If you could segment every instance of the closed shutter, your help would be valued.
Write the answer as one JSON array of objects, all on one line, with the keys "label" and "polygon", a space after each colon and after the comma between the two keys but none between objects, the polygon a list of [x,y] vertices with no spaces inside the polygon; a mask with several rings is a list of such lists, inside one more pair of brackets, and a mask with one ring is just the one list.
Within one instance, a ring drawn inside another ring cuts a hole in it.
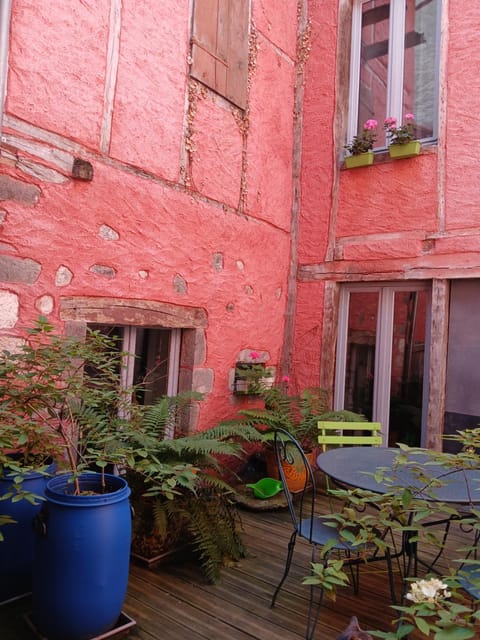
[{"label": "closed shutter", "polygon": [[195,0],[193,22],[191,75],[241,108],[246,108],[248,69],[249,15],[249,0]]}]

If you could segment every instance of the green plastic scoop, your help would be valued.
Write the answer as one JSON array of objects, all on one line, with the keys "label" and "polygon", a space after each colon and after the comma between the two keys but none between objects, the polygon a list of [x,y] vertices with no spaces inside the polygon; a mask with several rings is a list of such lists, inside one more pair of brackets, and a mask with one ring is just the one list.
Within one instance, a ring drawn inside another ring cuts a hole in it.
[{"label": "green plastic scoop", "polygon": [[246,486],[252,489],[254,494],[255,498],[262,499],[267,499],[273,497],[280,492],[283,488],[282,482],[273,478],[266,477],[261,479],[254,484],[247,484]]}]

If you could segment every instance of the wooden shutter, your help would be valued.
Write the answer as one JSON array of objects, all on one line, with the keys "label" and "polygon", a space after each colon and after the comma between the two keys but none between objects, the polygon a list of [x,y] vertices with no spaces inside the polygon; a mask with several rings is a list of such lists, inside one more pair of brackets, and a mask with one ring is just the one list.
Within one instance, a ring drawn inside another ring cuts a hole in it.
[{"label": "wooden shutter", "polygon": [[195,0],[193,22],[191,75],[241,108],[245,108],[247,95],[249,24],[249,0]]}]

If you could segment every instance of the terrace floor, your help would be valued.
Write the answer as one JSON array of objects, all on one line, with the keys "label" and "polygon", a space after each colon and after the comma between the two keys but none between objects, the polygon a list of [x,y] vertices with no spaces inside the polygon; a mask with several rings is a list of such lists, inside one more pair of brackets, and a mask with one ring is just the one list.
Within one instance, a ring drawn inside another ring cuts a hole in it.
[{"label": "terrace floor", "polygon": [[[287,544],[291,531],[286,509],[257,512],[242,510],[243,538],[249,553],[248,557],[236,565],[223,570],[221,583],[214,585],[205,584],[196,566],[188,561],[148,568],[132,564],[127,598],[124,607],[124,612],[136,620],[136,626],[129,631],[128,640],[301,640],[304,636],[308,602],[308,587],[302,584],[302,578],[309,573],[310,550],[308,545],[298,542],[290,575],[278,597],[275,608],[270,609],[270,599],[283,570]],[[317,640],[334,640],[347,625],[352,615],[357,616],[363,629],[389,630],[394,611],[390,607],[388,580],[383,562],[361,568],[360,593],[355,597],[351,588],[340,588],[336,602],[325,599],[316,633]],[[29,611],[29,597],[0,607],[0,640],[32,640],[36,638],[25,623],[24,614]],[[456,527],[452,526],[446,558],[471,540]]]}]

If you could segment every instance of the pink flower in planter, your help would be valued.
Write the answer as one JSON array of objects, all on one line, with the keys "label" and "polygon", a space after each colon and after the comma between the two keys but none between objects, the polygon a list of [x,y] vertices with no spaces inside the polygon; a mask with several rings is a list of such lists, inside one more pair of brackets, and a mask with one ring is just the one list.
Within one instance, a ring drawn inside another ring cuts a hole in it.
[{"label": "pink flower in planter", "polygon": [[253,360],[257,360],[260,356],[258,352],[257,351],[254,351],[250,352],[250,358]]},{"label": "pink flower in planter", "polygon": [[284,383],[288,384],[290,381],[290,377],[287,375],[283,375],[281,381]]}]

